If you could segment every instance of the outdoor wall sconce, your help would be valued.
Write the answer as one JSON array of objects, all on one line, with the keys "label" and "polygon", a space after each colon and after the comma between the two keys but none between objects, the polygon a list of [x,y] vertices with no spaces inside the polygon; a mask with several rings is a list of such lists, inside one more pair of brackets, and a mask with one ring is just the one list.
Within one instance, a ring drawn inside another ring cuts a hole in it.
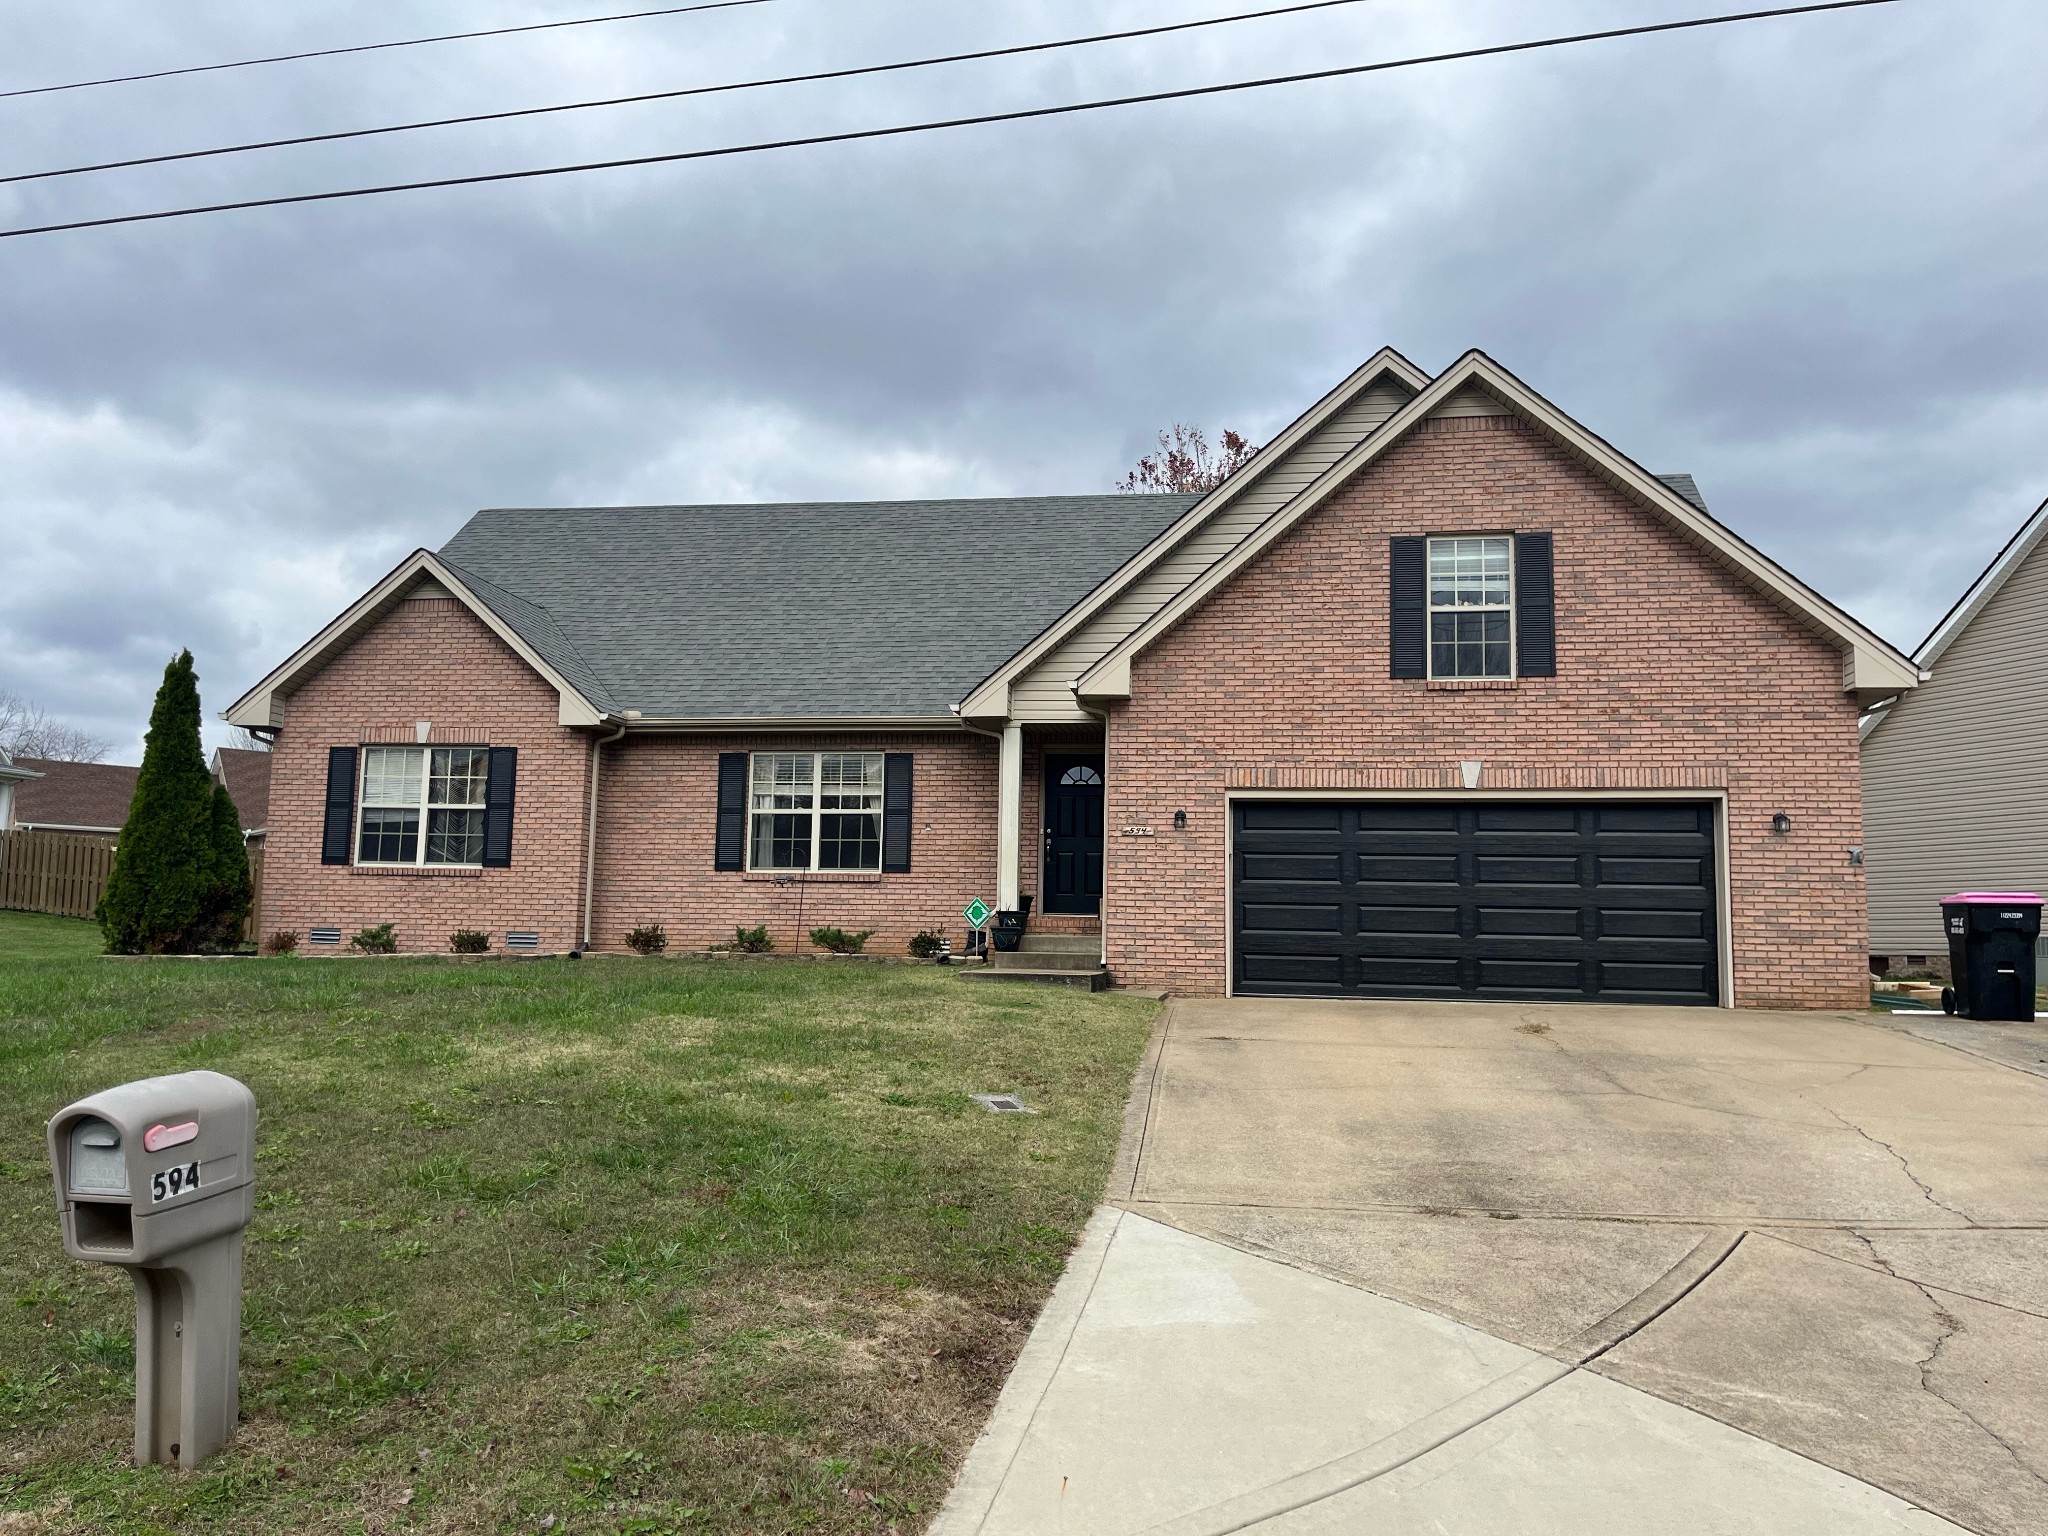
[{"label": "outdoor wall sconce", "polygon": [[1188,823],[1186,809],[1177,809],[1173,816],[1173,824],[1176,831],[1185,831]]},{"label": "outdoor wall sconce", "polygon": [[1773,815],[1771,824],[1774,832],[1779,835],[1788,835],[1792,827],[1792,818],[1786,813],[1780,812]]}]

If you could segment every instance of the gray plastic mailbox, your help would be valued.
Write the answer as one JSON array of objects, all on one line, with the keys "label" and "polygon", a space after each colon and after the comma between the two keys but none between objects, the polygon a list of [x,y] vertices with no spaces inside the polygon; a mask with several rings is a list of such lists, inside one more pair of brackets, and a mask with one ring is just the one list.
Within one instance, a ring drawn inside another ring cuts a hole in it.
[{"label": "gray plastic mailbox", "polygon": [[237,1416],[243,1239],[253,1212],[254,1098],[247,1086],[221,1073],[196,1071],[127,1083],[77,1101],[50,1119],[48,1135],[66,1253],[76,1259],[120,1265],[132,1276],[137,1294],[135,1461],[195,1466],[232,1436]]}]

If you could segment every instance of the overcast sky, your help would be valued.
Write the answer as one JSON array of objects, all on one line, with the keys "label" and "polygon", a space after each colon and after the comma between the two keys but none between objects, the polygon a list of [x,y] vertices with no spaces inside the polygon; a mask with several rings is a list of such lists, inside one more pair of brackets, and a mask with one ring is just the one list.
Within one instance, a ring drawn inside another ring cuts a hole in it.
[{"label": "overcast sky", "polygon": [[[478,506],[1097,492],[1174,419],[1265,437],[1384,342],[1434,371],[1477,345],[1651,469],[1693,471],[1718,517],[1899,644],[1912,646],[2048,489],[2048,115],[2040,85],[2048,12],[2037,0],[1908,0],[1904,3],[1057,119],[732,159],[0,240],[0,684],[108,737],[133,762],[164,660],[190,645],[215,713],[415,546],[439,547]],[[0,187],[0,227],[276,193],[679,149],[1144,91],[1738,9],[1706,0],[1366,0],[1319,13],[1005,61]],[[736,9],[0,100],[0,173],[439,115],[911,57],[1257,8],[1220,0],[775,0]],[[0,88],[626,8],[577,0],[350,4],[337,0],[0,0]],[[984,557],[1000,530],[945,529],[959,559]]]}]

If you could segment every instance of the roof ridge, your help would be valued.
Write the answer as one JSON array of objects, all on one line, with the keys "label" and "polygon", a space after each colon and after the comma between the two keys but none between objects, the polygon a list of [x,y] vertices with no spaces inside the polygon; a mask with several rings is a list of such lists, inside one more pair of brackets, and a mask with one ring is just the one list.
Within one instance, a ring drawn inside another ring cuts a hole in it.
[{"label": "roof ridge", "polygon": [[823,499],[789,501],[731,502],[661,502],[574,506],[511,505],[478,508],[472,518],[504,513],[587,513],[677,511],[764,511],[788,509],[979,506],[1068,503],[1199,501],[1207,492],[1134,492],[1108,491],[1019,496],[981,497],[977,496],[882,498],[859,500]]}]

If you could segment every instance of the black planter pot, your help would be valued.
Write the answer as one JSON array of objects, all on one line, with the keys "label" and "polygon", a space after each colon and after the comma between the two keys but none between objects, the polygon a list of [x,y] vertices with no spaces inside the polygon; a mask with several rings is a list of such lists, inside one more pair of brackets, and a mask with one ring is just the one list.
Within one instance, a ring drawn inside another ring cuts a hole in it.
[{"label": "black planter pot", "polygon": [[1026,925],[1027,913],[1020,910],[999,911],[995,914],[993,928],[993,948],[1000,952],[1015,952],[1019,950]]}]

